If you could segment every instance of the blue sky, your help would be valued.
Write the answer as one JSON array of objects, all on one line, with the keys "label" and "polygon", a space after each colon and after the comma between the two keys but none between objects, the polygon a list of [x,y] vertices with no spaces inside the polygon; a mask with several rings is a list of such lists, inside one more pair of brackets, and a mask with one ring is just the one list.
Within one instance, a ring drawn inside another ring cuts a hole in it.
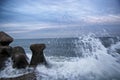
[{"label": "blue sky", "polygon": [[8,33],[14,37],[15,38],[34,38],[61,37],[71,37],[80,36],[81,34],[85,34],[91,32],[98,34],[101,33],[105,34],[108,33],[111,35],[120,35],[120,0],[0,0],[0,31],[4,31]]}]

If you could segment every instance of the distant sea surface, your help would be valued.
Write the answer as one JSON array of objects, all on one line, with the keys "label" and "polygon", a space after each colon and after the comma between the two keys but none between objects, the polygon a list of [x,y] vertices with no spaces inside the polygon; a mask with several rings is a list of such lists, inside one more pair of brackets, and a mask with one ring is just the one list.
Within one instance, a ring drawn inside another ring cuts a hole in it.
[{"label": "distant sea surface", "polygon": [[[80,36],[79,38],[49,38],[33,39],[15,39],[13,43],[10,45],[14,47],[16,46],[20,46],[24,48],[26,52],[26,53],[31,54],[32,54],[31,50],[30,49],[30,45],[33,44],[39,44],[44,43],[46,45],[46,49],[44,50],[44,54],[47,56],[60,56],[71,57],[75,57],[79,56],[75,54],[77,53],[79,54],[76,49],[79,47],[77,46],[83,46],[82,42],[80,42],[81,38],[80,40]],[[115,44],[120,41],[119,37],[117,36],[115,37],[97,37],[99,38],[94,37],[94,38],[99,39],[103,46],[108,47],[109,47],[114,44]],[[97,46],[97,43],[96,44]]]}]

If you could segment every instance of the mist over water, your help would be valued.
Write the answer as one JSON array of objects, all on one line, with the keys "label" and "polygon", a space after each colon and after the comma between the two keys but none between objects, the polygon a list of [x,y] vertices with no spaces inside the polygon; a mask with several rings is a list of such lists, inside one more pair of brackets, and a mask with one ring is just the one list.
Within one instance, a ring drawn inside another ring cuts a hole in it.
[{"label": "mist over water", "polygon": [[[120,44],[119,40],[120,39],[116,38],[115,39],[111,37],[110,40],[107,41],[110,41],[105,43],[105,42],[108,38],[102,38],[103,39],[98,38],[94,35],[92,34],[88,34],[90,35],[83,36],[76,38],[70,38],[50,39],[24,40],[16,40],[15,43],[12,44],[12,46],[20,45],[24,47],[29,58],[31,57],[31,53],[27,47],[31,44],[34,43],[46,43],[47,48],[45,49],[44,53],[49,65],[48,67],[47,67],[43,65],[39,65],[36,70],[37,74],[37,80],[120,80],[120,53],[119,55]],[[31,71],[32,70],[28,68],[24,70],[18,70],[12,69],[11,64],[5,63],[8,65],[7,68],[0,73],[0,77],[5,77],[16,76],[20,75],[24,73],[27,73]],[[104,46],[108,44],[109,42],[109,46],[106,47]],[[21,43],[22,42],[24,43]],[[5,75],[2,75],[3,74]]]}]

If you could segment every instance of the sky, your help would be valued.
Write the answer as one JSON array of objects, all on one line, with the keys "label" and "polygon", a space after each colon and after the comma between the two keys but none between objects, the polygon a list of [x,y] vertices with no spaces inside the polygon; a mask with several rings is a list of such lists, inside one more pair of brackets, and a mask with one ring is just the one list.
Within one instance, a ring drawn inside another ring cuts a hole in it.
[{"label": "sky", "polygon": [[0,31],[4,31],[9,34],[15,38],[42,38],[61,37],[74,37],[90,33],[94,33],[98,35],[103,35],[107,34],[112,35],[120,35],[120,0],[0,0]]}]

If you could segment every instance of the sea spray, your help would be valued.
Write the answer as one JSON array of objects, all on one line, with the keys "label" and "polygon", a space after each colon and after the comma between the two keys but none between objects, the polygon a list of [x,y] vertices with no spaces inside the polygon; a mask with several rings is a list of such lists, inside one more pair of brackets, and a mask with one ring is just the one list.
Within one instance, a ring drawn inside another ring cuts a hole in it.
[{"label": "sea spray", "polygon": [[[48,76],[41,77],[39,78],[40,75],[38,75],[38,80],[40,80],[42,77],[42,80],[115,80],[113,79],[118,80],[120,79],[119,74],[120,76],[120,65],[117,61],[116,63],[116,58],[109,54],[108,53],[107,48],[104,47],[98,38],[96,38],[92,35],[88,35],[88,36],[79,37],[77,41],[77,43],[75,40],[76,48],[76,55],[80,55],[82,56],[77,56],[77,58],[74,57],[69,60],[67,58],[69,57],[64,57],[64,61],[59,57],[55,58],[57,57],[48,58],[49,61],[52,66],[51,68],[46,68],[45,66],[41,66],[41,65],[37,67],[37,70],[41,73],[43,73],[47,75]],[[119,54],[118,56],[120,56]],[[59,62],[58,60],[59,58]]]},{"label": "sea spray", "polygon": [[12,64],[13,64],[11,60],[11,58],[9,58],[6,62],[6,68],[0,71],[0,78],[7,78],[16,77],[29,73],[33,72],[33,68],[30,68],[28,67],[24,69],[20,69],[12,68]]},{"label": "sea spray", "polygon": [[[100,51],[101,51],[106,53],[106,49],[102,44],[98,38],[97,37],[96,39],[94,34],[90,34],[86,36],[83,36],[79,37],[77,41],[75,41],[76,45],[76,50],[75,50],[77,55],[81,54],[82,55],[77,57],[92,57],[90,56],[98,57],[96,56],[98,55],[102,53],[96,53]],[[97,54],[97,55],[96,55],[96,54]]]},{"label": "sea spray", "polygon": [[[26,42],[26,40],[24,40],[26,44],[22,44],[23,46],[28,46],[33,42],[40,42],[47,43],[47,47],[45,53],[46,56],[45,56],[49,65],[49,67],[47,67],[44,65],[39,65],[36,70],[37,72],[37,80],[120,80],[120,64],[118,59],[120,56],[115,50],[119,47],[119,42],[116,43],[111,45],[109,48],[104,47],[104,46],[99,38],[92,34],[86,36],[82,36],[77,38],[68,39],[70,38],[64,39],[43,39],[43,41],[41,40],[30,40]],[[27,71],[25,72],[21,70],[12,69],[11,64],[12,63],[8,62],[7,68],[0,73],[0,77],[13,77],[18,76],[27,72],[29,72],[30,69],[24,69]],[[27,54],[28,58],[31,59],[31,55],[29,51]],[[20,40],[16,42],[21,45]],[[64,53],[66,49],[68,53]],[[117,56],[113,56],[114,53]],[[73,51],[68,52],[70,51],[68,50],[73,50]],[[74,56],[72,58],[71,54]],[[55,57],[53,54],[55,54],[56,53]],[[16,43],[14,44],[15,46],[16,44]],[[26,47],[24,48],[27,49]],[[72,53],[70,52],[74,52]],[[47,55],[48,54],[50,55]]]},{"label": "sea spray", "polygon": [[113,45],[108,48],[107,49],[108,53],[117,59],[115,60],[120,63],[120,42],[116,42],[118,43],[112,44]]}]

